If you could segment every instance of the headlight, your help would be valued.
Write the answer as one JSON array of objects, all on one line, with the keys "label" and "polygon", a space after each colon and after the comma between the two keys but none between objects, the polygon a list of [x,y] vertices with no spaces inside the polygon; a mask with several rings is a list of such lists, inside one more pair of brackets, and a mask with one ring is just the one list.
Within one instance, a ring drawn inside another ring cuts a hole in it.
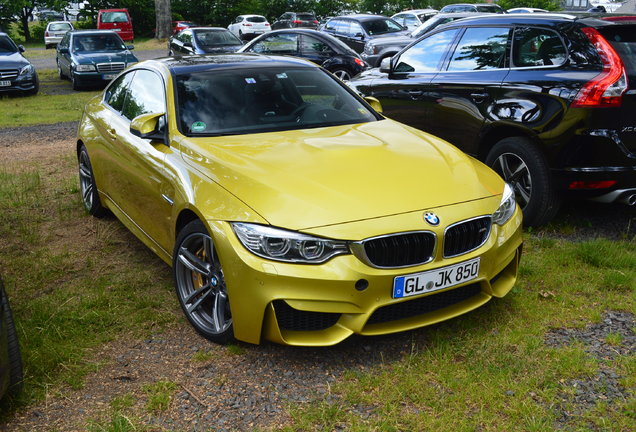
[{"label": "headlight", "polygon": [[75,68],[76,71],[81,72],[88,72],[95,71],[95,69],[94,65],[88,64],[78,64]]},{"label": "headlight", "polygon": [[370,44],[366,44],[364,48],[364,53],[367,54],[371,55],[374,54],[375,48],[376,47]]},{"label": "headlight", "polygon": [[350,253],[347,242],[320,238],[272,227],[246,223],[231,223],[238,238],[246,249],[258,256],[269,259],[286,262],[316,264],[322,263],[337,255]]},{"label": "headlight", "polygon": [[516,204],[514,192],[511,186],[506,183],[504,189],[502,199],[499,208],[493,213],[492,218],[493,223],[497,224],[502,225],[508,221],[512,216],[516,208]]},{"label": "headlight", "polygon": [[31,74],[34,72],[34,68],[31,64],[24,66],[20,71],[19,75],[22,76],[22,75]]}]

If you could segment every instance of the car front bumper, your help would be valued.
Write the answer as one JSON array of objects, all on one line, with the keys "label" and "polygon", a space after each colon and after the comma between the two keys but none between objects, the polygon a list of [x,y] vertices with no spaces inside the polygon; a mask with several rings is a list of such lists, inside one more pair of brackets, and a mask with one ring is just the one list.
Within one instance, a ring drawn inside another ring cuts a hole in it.
[{"label": "car front bumper", "polygon": [[[353,255],[340,255],[320,265],[289,264],[262,259],[248,252],[239,241],[228,223],[221,221],[207,221],[218,251],[227,285],[233,321],[235,338],[246,342],[259,343],[262,337],[281,344],[310,346],[323,346],[336,344],[353,334],[378,335],[404,331],[432,324],[458,316],[485,304],[493,297],[504,297],[516,282],[522,246],[522,217],[519,208],[504,226],[493,225],[489,237],[478,249],[453,258],[442,258],[444,228],[452,223],[484,214],[484,201],[489,202],[487,208],[497,208],[500,197],[486,199],[431,210],[449,224],[436,227],[424,226],[421,212],[417,212],[305,231],[311,234],[343,239],[346,231],[355,237],[348,240],[358,240],[392,232],[404,232],[423,229],[435,232],[438,241],[433,261],[426,264],[403,268],[376,268],[366,264]],[[392,297],[394,277],[422,272],[464,262],[476,257],[480,257],[480,268],[476,279],[432,293],[397,299]]]},{"label": "car front bumper", "polygon": [[32,74],[34,75],[20,76],[11,80],[11,84],[8,86],[0,86],[0,93],[33,92],[38,86],[39,82],[37,74]]}]

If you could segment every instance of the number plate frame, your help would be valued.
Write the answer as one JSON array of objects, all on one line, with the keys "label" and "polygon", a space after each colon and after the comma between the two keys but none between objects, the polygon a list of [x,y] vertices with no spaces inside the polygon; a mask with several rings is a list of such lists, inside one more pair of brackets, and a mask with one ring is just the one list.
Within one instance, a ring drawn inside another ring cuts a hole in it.
[{"label": "number plate frame", "polygon": [[479,276],[480,262],[480,257],[428,271],[395,277],[393,285],[392,298],[401,298],[415,296],[430,293],[467,282],[475,279]]}]

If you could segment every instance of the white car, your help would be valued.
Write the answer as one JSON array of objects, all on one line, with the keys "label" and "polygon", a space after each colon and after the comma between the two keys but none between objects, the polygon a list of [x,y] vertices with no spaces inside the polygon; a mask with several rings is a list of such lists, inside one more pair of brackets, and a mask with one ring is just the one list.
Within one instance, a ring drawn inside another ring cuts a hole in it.
[{"label": "white car", "polygon": [[52,21],[47,24],[44,35],[45,48],[48,49],[56,46],[67,32],[74,29],[72,23],[68,21]]},{"label": "white car", "polygon": [[250,39],[266,32],[272,31],[270,24],[264,16],[258,15],[240,15],[228,26],[228,30],[241,39]]},{"label": "white car", "polygon": [[520,8],[515,8],[509,9],[508,8],[507,13],[511,14],[518,13],[548,13],[549,11],[544,9],[528,7],[522,7]]},{"label": "white car", "polygon": [[419,9],[417,10],[410,10],[401,12],[394,15],[390,17],[404,27],[410,30],[414,30],[418,27],[423,23],[433,16],[439,12],[434,9]]}]

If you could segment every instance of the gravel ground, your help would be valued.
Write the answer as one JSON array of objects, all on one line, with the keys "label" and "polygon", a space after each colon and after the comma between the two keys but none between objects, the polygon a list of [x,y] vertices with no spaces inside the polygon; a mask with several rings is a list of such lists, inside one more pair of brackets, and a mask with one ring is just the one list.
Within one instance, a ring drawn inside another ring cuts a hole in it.
[{"label": "gravel ground", "polygon": [[[261,347],[243,344],[226,347],[215,345],[201,338],[183,321],[174,328],[144,340],[119,339],[88,355],[99,365],[98,371],[88,376],[82,390],[64,390],[63,395],[50,394],[45,400],[18,413],[6,425],[0,425],[0,430],[85,430],[87,419],[100,419],[107,422],[113,398],[131,394],[134,402],[129,409],[147,425],[156,425],[158,430],[252,430],[256,428],[274,428],[292,422],[286,410],[287,403],[311,403],[317,400],[332,398],[329,387],[348,370],[364,370],[383,363],[396,361],[427,345],[426,329],[382,337],[352,337],[333,348],[293,348],[264,343]],[[620,377],[602,361],[617,356],[633,355],[636,351],[636,342],[634,316],[628,313],[611,311],[605,314],[601,322],[582,329],[554,329],[545,336],[546,344],[556,347],[582,342],[587,352],[602,362],[597,376],[563,382],[557,428],[566,427],[569,421],[600,401],[614,401],[630,396],[619,384]],[[600,236],[611,238],[633,238],[636,227],[635,208],[579,202],[565,204],[554,225],[540,231],[546,235],[576,237],[583,239]],[[60,142],[47,152],[72,153],[77,126],[76,121],[53,125],[0,129],[0,142],[7,152],[19,152],[40,142]],[[167,411],[148,413],[144,406],[147,399],[143,386],[161,380],[175,383],[176,389]],[[606,336],[611,333],[623,335],[620,345],[608,345]],[[351,407],[361,416],[372,414],[371,408]],[[202,352],[204,360],[195,360]]]},{"label": "gravel ground", "polygon": [[[559,395],[562,404],[557,408],[559,413],[558,422],[559,429],[565,427],[570,420],[595,407],[596,404],[602,402],[610,404],[619,400],[623,401],[632,396],[630,392],[619,384],[620,376],[605,362],[619,356],[628,356],[636,354],[636,322],[633,314],[619,311],[609,311],[604,314],[601,322],[597,324],[591,324],[582,329],[571,329],[565,328],[553,329],[545,336],[546,345],[557,347],[566,346],[575,343],[583,344],[585,351],[600,362],[600,367],[597,375],[583,379],[575,379],[562,383],[562,390]],[[620,335],[620,344],[608,344],[608,335]]]}]

